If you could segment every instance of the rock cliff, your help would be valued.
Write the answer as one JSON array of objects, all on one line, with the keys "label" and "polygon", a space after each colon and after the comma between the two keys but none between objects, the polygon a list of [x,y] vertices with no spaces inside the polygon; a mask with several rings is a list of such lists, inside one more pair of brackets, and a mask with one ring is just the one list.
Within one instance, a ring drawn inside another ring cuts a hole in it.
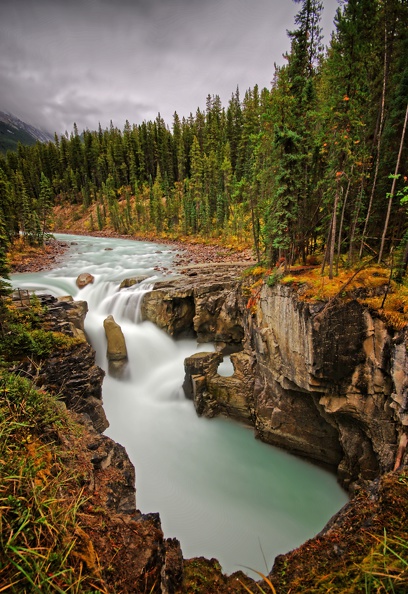
[{"label": "rock cliff", "polygon": [[393,468],[398,443],[408,424],[407,409],[407,331],[394,332],[378,315],[352,298],[323,303],[306,301],[291,287],[279,284],[270,288],[266,283],[260,286],[255,306],[247,307],[248,299],[239,266],[187,268],[182,278],[157,284],[154,290],[145,296],[142,308],[143,316],[175,336],[194,334],[199,342],[213,342],[219,352],[232,354],[234,373],[231,377],[221,377],[216,371],[221,358],[218,353],[186,359],[186,395],[194,400],[198,414],[210,416],[226,414],[254,426],[256,433],[262,440],[336,469],[343,486],[350,487],[358,481],[371,479]]},{"label": "rock cliff", "polygon": [[141,311],[143,319],[149,320],[176,338],[184,336],[196,336],[199,343],[213,342],[225,351],[232,352],[242,349],[242,342],[244,335],[241,310],[237,306],[237,290],[240,276],[245,265],[215,264],[211,267],[198,265],[189,267],[182,278],[175,280],[156,282],[154,290],[144,296]]},{"label": "rock cliff", "polygon": [[245,318],[246,344],[255,355],[258,380],[254,396],[256,404],[256,428],[263,440],[286,447],[316,460],[337,466],[338,477],[346,487],[360,479],[372,479],[393,467],[399,436],[404,432],[408,365],[406,350],[406,331],[394,334],[377,315],[353,299],[338,301],[328,304],[303,302],[292,288],[280,285],[271,288],[266,285],[261,288],[259,304],[255,314]]}]

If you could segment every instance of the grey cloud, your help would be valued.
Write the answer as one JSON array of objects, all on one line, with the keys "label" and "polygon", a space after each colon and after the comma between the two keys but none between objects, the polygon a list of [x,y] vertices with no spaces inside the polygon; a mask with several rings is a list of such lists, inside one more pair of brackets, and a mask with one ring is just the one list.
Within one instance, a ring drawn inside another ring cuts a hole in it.
[{"label": "grey cloud", "polygon": [[[7,110],[35,125],[60,132],[71,130],[74,120],[80,129],[108,125],[111,119],[121,128],[127,118],[131,123],[154,118],[159,111],[169,125],[175,110],[182,116],[204,107],[207,94],[219,94],[225,104],[238,84],[242,93],[251,85],[269,86],[273,73],[273,62],[282,63],[282,53],[290,47],[285,30],[293,28],[293,17],[299,7],[288,0],[179,0],[55,0],[3,0],[0,15],[0,109]],[[333,17],[337,0],[325,0]]]}]

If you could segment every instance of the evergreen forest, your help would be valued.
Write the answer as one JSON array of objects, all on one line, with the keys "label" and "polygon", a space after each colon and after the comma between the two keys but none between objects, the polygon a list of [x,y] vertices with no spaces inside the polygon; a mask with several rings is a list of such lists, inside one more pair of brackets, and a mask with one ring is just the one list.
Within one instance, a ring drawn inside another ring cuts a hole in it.
[{"label": "evergreen forest", "polygon": [[250,88],[242,95],[237,87],[225,107],[217,95],[207,97],[205,110],[198,109],[186,119],[175,112],[170,126],[159,114],[155,120],[132,124],[127,121],[123,130],[113,127],[80,133],[74,123],[72,132],[55,138],[54,142],[23,146],[0,157],[0,238],[2,253],[21,235],[31,245],[41,244],[52,229],[52,214],[55,204],[69,204],[86,217],[89,233],[110,228],[121,234],[150,234],[155,237],[211,239],[233,245],[252,245],[257,260],[272,265],[282,261],[287,265],[311,263],[318,256],[334,275],[339,264],[351,267],[366,257],[388,263],[398,263],[401,273],[405,273],[408,261],[408,166],[407,120],[408,110],[408,0],[341,0],[335,18],[333,33],[327,47],[323,43],[321,24],[322,0],[294,0],[299,6],[293,29],[287,32],[292,46],[281,65],[271,66],[271,88]]}]

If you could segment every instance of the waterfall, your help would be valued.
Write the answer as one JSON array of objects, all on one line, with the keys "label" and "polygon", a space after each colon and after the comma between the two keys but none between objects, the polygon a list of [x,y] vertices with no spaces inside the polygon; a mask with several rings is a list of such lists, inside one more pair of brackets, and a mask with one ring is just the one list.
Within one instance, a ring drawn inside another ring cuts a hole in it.
[{"label": "waterfall", "polygon": [[[254,439],[252,431],[225,419],[201,419],[196,416],[192,402],[185,400],[181,387],[184,377],[184,358],[198,351],[213,350],[213,345],[197,345],[194,340],[175,341],[149,322],[140,322],[140,305],[144,294],[160,276],[156,268],[171,268],[173,252],[166,246],[120,239],[62,236],[64,240],[74,242],[63,263],[51,272],[13,275],[12,285],[58,295],[71,294],[76,299],[88,301],[89,311],[86,320],[86,332],[96,351],[97,363],[107,371],[106,348],[103,320],[111,313],[120,325],[125,336],[128,352],[128,373],[121,379],[106,375],[103,388],[104,407],[111,426],[106,433],[125,447],[136,469],[137,506],[143,513],[160,512],[165,537],[178,537],[185,557],[200,556],[217,557],[227,573],[248,567],[264,572],[269,570],[275,556],[297,546],[320,531],[328,520],[348,499],[333,475],[313,465]],[[74,281],[81,272],[90,272],[96,279],[80,291]],[[144,281],[119,291],[119,284],[127,277],[147,276]],[[223,374],[230,375],[232,371],[226,359]],[[264,556],[270,565],[265,567]]]},{"label": "waterfall", "polygon": [[154,288],[154,283],[150,282],[141,282],[131,287],[127,287],[117,291],[112,295],[106,297],[102,303],[102,307],[107,314],[112,314],[117,321],[129,320],[135,323],[139,323],[142,321],[141,316],[141,307],[143,296]]}]

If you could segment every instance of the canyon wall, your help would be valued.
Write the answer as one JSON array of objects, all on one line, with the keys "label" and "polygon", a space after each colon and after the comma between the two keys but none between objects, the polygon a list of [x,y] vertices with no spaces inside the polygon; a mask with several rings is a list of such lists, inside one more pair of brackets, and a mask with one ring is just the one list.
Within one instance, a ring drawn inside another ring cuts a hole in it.
[{"label": "canyon wall", "polygon": [[408,424],[407,397],[408,386],[407,329],[397,332],[389,328],[377,313],[360,304],[356,299],[349,298],[328,302],[307,302],[291,287],[278,284],[272,287],[262,284],[255,302],[248,308],[247,279],[243,283],[239,267],[219,266],[218,269],[202,267],[199,271],[188,269],[182,278],[156,284],[155,290],[145,296],[142,309],[143,316],[174,336],[195,335],[199,343],[213,342],[221,353],[230,353],[235,373],[230,377],[221,377],[216,371],[221,358],[218,352],[186,359],[185,393],[194,400],[198,414],[210,416],[225,414],[253,426],[258,437],[262,440],[336,469],[340,482],[349,489],[356,481],[369,480],[393,468],[399,441]]}]

